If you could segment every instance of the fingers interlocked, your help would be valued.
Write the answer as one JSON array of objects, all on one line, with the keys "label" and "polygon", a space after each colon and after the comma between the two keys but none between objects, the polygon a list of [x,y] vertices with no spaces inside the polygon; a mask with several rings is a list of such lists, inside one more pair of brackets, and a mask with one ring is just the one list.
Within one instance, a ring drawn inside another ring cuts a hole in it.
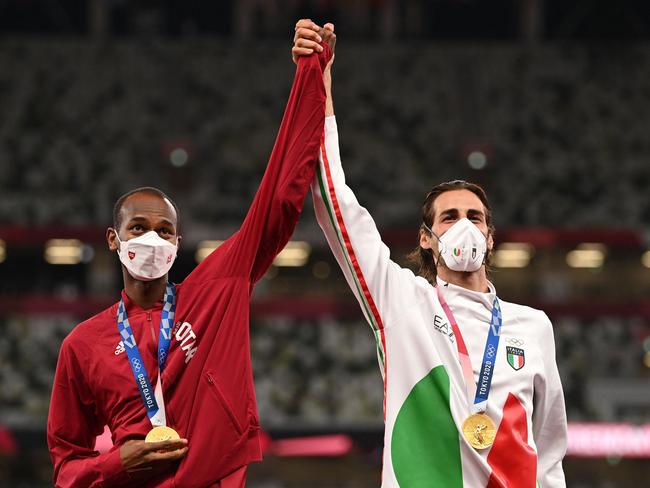
[{"label": "fingers interlocked", "polygon": [[301,19],[295,24],[292,53],[293,62],[297,62],[298,57],[312,54],[314,52],[322,52],[323,48],[320,43],[324,40],[333,48],[336,38],[334,31],[334,25],[330,23],[325,24],[325,26],[321,27],[313,22],[309,19]]}]

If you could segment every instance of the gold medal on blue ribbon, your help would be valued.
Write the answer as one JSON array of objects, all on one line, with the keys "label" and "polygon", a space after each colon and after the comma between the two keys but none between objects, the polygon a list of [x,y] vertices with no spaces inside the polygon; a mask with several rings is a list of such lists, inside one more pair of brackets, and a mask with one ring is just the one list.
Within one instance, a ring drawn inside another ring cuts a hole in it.
[{"label": "gold medal on blue ribbon", "polygon": [[462,432],[465,439],[474,449],[481,450],[491,447],[496,436],[496,427],[492,419],[484,413],[477,413],[468,417],[463,423],[462,428]]},{"label": "gold medal on blue ribbon", "polygon": [[148,433],[145,439],[145,442],[159,442],[169,440],[173,440],[180,439],[179,434],[173,429],[167,426],[156,426]]}]

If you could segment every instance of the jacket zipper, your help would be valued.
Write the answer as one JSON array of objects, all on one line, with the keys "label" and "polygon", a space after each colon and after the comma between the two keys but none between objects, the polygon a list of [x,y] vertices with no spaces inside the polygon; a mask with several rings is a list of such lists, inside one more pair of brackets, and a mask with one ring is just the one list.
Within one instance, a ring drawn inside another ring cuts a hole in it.
[{"label": "jacket zipper", "polygon": [[154,329],[152,322],[152,315],[151,311],[147,311],[146,314],[146,321],[148,322],[151,335],[152,339],[154,340],[154,344],[157,344],[156,340],[157,340],[156,332]]}]

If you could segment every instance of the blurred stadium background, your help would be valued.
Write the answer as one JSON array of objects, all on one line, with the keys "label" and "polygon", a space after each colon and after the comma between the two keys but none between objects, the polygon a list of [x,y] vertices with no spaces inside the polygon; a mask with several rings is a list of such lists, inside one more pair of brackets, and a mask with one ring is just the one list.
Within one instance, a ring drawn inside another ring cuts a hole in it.
[{"label": "blurred stadium background", "polygon": [[[419,206],[428,189],[440,181],[463,177],[485,185],[494,207],[498,244],[492,278],[502,298],[543,308],[553,320],[570,424],[570,449],[564,464],[569,487],[599,488],[647,486],[650,469],[650,5],[642,1],[561,0],[248,0],[244,1],[0,0],[0,487],[50,487],[51,471],[44,434],[49,398],[60,341],[75,324],[114,302],[122,283],[118,260],[108,252],[103,238],[115,198],[141,184],[159,186],[180,204],[184,244],[171,278],[179,282],[202,257],[237,229],[257,188],[280,121],[294,71],[289,52],[294,22],[302,17],[334,22],[339,37],[334,86],[344,164],[351,187],[375,218],[398,263],[415,244]],[[253,305],[252,352],[259,406],[268,441],[266,461],[249,469],[249,486],[256,488],[362,488],[379,486],[382,433],[382,389],[371,334],[321,236],[309,201],[290,247],[258,285]]]}]

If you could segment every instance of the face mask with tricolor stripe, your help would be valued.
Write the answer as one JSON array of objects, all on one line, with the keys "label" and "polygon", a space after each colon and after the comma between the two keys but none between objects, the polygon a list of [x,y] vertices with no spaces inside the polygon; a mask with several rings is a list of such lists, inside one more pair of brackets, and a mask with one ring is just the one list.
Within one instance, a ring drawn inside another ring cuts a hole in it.
[{"label": "face mask with tricolor stripe", "polygon": [[438,238],[439,242],[439,255],[444,261],[447,267],[455,271],[471,272],[476,271],[482,266],[487,250],[487,240],[478,227],[466,218],[462,218],[449,228],[443,235]]}]

